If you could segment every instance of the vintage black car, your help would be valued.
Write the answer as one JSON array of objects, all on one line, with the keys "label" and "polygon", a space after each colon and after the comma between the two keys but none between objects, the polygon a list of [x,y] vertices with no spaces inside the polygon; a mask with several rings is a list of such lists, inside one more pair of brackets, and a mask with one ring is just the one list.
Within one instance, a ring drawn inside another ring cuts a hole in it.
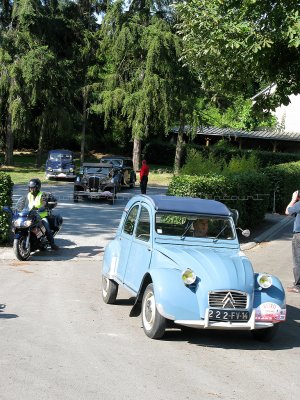
[{"label": "vintage black car", "polygon": [[78,202],[79,198],[98,199],[106,199],[113,203],[116,197],[117,192],[120,190],[122,177],[119,168],[115,168],[112,164],[94,163],[83,163],[80,169],[80,173],[76,178],[74,184],[74,189],[73,198],[74,202]]},{"label": "vintage black car", "polygon": [[52,150],[48,152],[48,155],[45,168],[45,175],[46,179],[70,179],[74,180],[76,177],[74,159],[72,151],[64,149],[58,149],[56,150]]},{"label": "vintage black car", "polygon": [[119,168],[122,176],[121,182],[122,186],[127,186],[125,187],[133,188],[135,185],[136,178],[136,174],[133,168],[133,163],[131,158],[129,157],[113,155],[114,156],[105,156],[100,159],[100,163],[107,164],[113,164],[114,167]]}]

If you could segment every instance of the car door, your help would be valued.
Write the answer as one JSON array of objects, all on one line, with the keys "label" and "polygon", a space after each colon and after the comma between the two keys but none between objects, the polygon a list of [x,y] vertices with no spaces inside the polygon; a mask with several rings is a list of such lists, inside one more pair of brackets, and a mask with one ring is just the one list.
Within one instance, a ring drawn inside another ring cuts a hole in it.
[{"label": "car door", "polygon": [[131,247],[134,230],[139,210],[140,202],[134,204],[130,210],[129,210],[124,222],[121,233],[118,238],[119,244],[119,255],[116,272],[118,279],[123,282],[126,268]]},{"label": "car door", "polygon": [[142,202],[139,212],[138,218],[132,239],[131,247],[129,252],[124,281],[125,285],[136,293],[139,289],[142,279],[149,267],[152,254],[152,245],[151,222],[151,212],[150,207],[146,204]]}]

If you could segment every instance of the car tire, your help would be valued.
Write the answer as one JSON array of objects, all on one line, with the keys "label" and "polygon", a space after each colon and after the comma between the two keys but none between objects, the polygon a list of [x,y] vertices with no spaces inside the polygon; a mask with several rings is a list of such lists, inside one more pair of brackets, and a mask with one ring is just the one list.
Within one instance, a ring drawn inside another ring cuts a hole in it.
[{"label": "car tire", "polygon": [[142,319],[142,323],[145,334],[150,338],[154,339],[158,339],[162,338],[165,332],[167,321],[162,315],[160,315],[157,309],[155,299],[153,284],[151,282],[147,287],[144,293],[142,301],[142,311],[141,315]]},{"label": "car tire", "polygon": [[104,276],[102,278],[102,295],[103,299],[106,304],[113,304],[115,303],[118,291],[118,284],[114,281]]},{"label": "car tire", "polygon": [[277,323],[272,326],[273,327],[267,328],[259,329],[251,331],[252,337],[256,340],[264,342],[270,342],[274,337],[277,333],[279,329],[280,324],[278,323]]}]

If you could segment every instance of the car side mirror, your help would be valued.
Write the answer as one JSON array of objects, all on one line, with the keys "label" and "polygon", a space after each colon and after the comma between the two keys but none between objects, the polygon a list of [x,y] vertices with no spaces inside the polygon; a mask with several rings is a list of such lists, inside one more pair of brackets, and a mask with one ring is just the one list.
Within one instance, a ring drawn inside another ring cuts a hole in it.
[{"label": "car side mirror", "polygon": [[246,237],[249,237],[251,233],[249,229],[242,230],[244,229],[237,227],[236,229],[241,231],[241,234]]}]

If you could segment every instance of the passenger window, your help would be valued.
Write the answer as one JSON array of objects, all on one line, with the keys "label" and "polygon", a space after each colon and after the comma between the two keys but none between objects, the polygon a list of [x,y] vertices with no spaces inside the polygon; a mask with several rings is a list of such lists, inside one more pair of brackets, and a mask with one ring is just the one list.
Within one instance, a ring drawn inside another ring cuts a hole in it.
[{"label": "passenger window", "polygon": [[137,239],[142,240],[148,242],[150,239],[150,218],[148,210],[144,207],[142,206],[139,218],[135,235]]},{"label": "passenger window", "polygon": [[124,228],[124,232],[130,235],[134,234],[133,233],[135,222],[136,220],[139,207],[140,206],[136,205],[130,210],[128,215],[125,221]]}]

